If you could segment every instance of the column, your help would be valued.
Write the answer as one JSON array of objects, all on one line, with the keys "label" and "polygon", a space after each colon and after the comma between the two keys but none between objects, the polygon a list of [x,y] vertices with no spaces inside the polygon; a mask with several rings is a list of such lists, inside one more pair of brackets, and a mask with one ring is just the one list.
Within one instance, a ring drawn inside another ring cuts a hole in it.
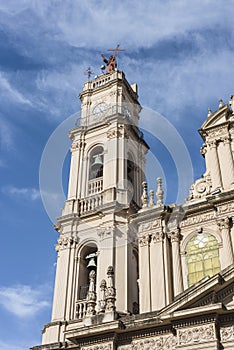
[{"label": "column", "polygon": [[217,188],[222,187],[222,184],[220,170],[219,162],[218,158],[216,141],[211,141],[208,143],[209,147],[209,161],[211,166],[210,167],[211,177],[213,190]]},{"label": "column", "polygon": [[71,150],[70,150],[72,154],[71,157],[70,173],[69,177],[68,196],[68,200],[71,199],[76,199],[77,192],[78,174],[78,169],[80,154],[80,148],[79,141],[75,141],[72,145]]},{"label": "column", "polygon": [[165,271],[164,261],[163,232],[159,231],[152,234],[151,242],[150,247],[150,261],[151,281],[151,285],[152,311],[158,310],[163,308],[166,304],[166,295],[165,280],[164,269]]},{"label": "column", "polygon": [[149,236],[150,235],[146,234],[139,238],[139,293],[140,309],[140,313],[148,312],[151,311],[151,294],[150,273],[150,264],[149,243]]},{"label": "column", "polygon": [[180,247],[181,234],[180,236],[180,231],[178,228],[168,233],[168,237],[170,238],[172,247],[172,256],[173,272],[173,276],[174,296],[180,294],[183,290],[182,270],[181,266]]},{"label": "column", "polygon": [[229,138],[225,137],[227,138],[223,138],[222,142],[219,143],[218,151],[220,167],[222,179],[223,187],[224,189],[228,189],[233,184],[234,180],[234,172],[233,159],[231,151],[231,147]]},{"label": "column", "polygon": [[230,223],[229,218],[225,218],[217,221],[221,234],[223,243],[223,252],[222,256],[223,258],[221,262],[222,264],[221,268],[223,269],[227,267],[233,263],[233,259],[232,244],[230,236]]}]

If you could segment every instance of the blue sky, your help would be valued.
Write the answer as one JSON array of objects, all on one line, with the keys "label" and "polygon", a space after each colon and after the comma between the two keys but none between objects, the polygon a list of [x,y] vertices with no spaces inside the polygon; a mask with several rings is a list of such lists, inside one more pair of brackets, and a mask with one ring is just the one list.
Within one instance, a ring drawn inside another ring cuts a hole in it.
[{"label": "blue sky", "polygon": [[[234,92],[233,84],[234,24],[231,11],[233,4],[231,0],[198,0],[191,2],[185,0],[167,1],[121,1],[29,0],[0,0],[0,177],[0,206],[1,234],[0,277],[0,349],[5,350],[22,350],[41,343],[40,330],[50,319],[56,256],[54,248],[58,236],[40,198],[39,178],[40,162],[43,151],[51,134],[66,118],[78,111],[80,106],[77,96],[86,78],[83,73],[90,65],[95,74],[100,74],[101,53],[107,54],[107,49],[119,43],[126,51],[118,56],[119,69],[124,71],[129,82],[138,82],[141,104],[163,115],[180,135],[192,159],[194,176],[198,178],[204,171],[204,164],[199,152],[202,143],[197,131],[206,117],[208,107],[216,111],[220,97],[227,103]],[[155,121],[141,122],[152,149],[151,153],[156,159],[155,167],[149,167],[149,177],[157,178],[157,166],[163,171],[167,185],[167,201],[175,201],[177,177],[172,157],[167,149],[167,141],[157,140],[157,125]],[[63,172],[64,184],[67,178],[67,156]]]}]

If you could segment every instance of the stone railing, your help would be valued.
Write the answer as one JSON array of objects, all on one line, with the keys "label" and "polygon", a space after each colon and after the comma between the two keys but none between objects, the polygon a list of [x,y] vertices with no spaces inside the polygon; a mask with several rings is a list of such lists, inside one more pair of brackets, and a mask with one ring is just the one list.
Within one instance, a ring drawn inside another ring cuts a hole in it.
[{"label": "stone railing", "polygon": [[89,211],[95,210],[95,209],[103,204],[103,195],[102,193],[81,199],[80,200],[80,215],[82,215]]},{"label": "stone railing", "polygon": [[85,317],[87,310],[87,301],[85,300],[78,300],[76,303],[76,319],[83,319]]},{"label": "stone railing", "polygon": [[94,179],[89,181],[88,184],[88,195],[92,195],[98,193],[100,193],[103,189],[103,179],[102,177],[100,178]]}]

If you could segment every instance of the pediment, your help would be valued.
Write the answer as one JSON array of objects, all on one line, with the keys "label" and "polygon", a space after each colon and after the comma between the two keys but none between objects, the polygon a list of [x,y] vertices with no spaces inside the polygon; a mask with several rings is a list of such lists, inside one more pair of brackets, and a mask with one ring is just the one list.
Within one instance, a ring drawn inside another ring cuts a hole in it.
[{"label": "pediment", "polygon": [[207,129],[210,128],[221,125],[226,122],[228,121],[230,114],[230,110],[228,106],[229,105],[225,105],[219,109],[208,117],[203,124],[201,128],[201,130]]},{"label": "pediment", "polygon": [[173,317],[185,317],[185,316],[209,313],[213,310],[214,312],[221,309],[232,310],[234,309],[234,265],[232,265],[220,273],[212,277],[206,277],[202,280],[186,290],[182,293],[177,296],[173,302],[161,310],[158,315],[161,319],[165,319]]}]

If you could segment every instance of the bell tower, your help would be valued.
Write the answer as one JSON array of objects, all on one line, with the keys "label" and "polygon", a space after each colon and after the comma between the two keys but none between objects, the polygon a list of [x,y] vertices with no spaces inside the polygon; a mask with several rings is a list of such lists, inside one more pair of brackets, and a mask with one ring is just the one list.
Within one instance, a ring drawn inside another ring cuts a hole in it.
[{"label": "bell tower", "polygon": [[45,326],[43,333],[43,344],[47,344],[64,341],[64,332],[70,324],[79,325],[93,315],[102,313],[104,309],[108,310],[110,319],[115,319],[115,310],[121,314],[138,312],[138,259],[137,236],[136,230],[129,223],[129,217],[138,211],[141,206],[141,185],[144,180],[145,157],[148,147],[138,126],[139,114],[141,107],[138,101],[137,84],[130,85],[122,71],[115,69],[85,83],[79,97],[81,101],[81,115],[78,125],[70,131],[69,136],[72,140],[70,173],[67,199],[64,205],[61,217],[57,219],[56,231],[60,234],[56,248],[58,255],[52,315],[52,322]]}]

